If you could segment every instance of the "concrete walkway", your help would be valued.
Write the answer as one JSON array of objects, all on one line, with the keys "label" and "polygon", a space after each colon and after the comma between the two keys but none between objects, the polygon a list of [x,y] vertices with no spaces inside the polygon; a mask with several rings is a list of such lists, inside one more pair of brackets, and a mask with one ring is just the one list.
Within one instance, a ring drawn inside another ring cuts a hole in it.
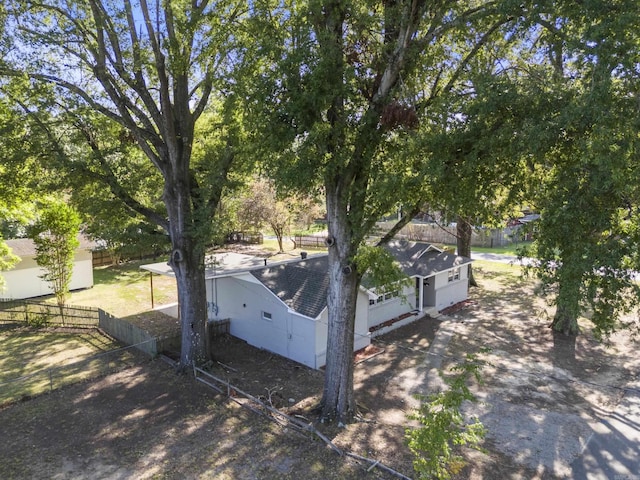
[{"label": "concrete walkway", "polygon": [[425,393],[432,394],[443,390],[446,384],[441,378],[439,373],[442,367],[442,362],[448,346],[456,331],[458,325],[456,321],[444,316],[440,316],[436,321],[441,321],[441,326],[437,331],[434,339],[429,348],[427,356],[425,359],[426,373],[424,382],[422,387]]},{"label": "concrete walkway", "polygon": [[397,379],[399,388],[403,391],[409,405],[416,407],[420,404],[412,397],[417,394],[426,395],[436,393],[444,389],[445,384],[439,374],[447,348],[456,331],[457,326],[457,322],[448,317],[441,316],[432,320],[441,323],[431,344],[423,363],[413,368],[407,369],[400,373]]}]

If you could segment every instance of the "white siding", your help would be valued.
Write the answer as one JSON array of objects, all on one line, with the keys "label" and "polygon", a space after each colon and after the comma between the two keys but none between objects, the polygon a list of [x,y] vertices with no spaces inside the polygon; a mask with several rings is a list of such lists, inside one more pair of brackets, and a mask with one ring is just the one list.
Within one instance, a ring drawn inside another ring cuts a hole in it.
[{"label": "white siding", "polygon": [[437,290],[447,286],[448,284],[448,272],[446,271],[437,274],[433,277],[435,281],[434,286],[435,290]]},{"label": "white siding", "polygon": [[373,305],[368,306],[369,314],[368,326],[372,327],[416,309],[416,300],[415,285],[404,289],[401,296],[396,297],[381,303],[377,303]]},{"label": "white siding", "polygon": [[436,281],[435,283],[436,307],[439,311],[457,303],[466,300],[468,297],[468,270],[467,266],[462,266],[460,269],[460,278],[451,282],[448,279],[448,271],[442,272],[435,276]]},{"label": "white siding", "polygon": [[[52,294],[53,291],[49,284],[39,277],[45,272],[38,266],[33,257],[25,257],[11,270],[0,273],[5,281],[4,289],[0,291],[0,297],[15,299],[22,299],[35,297]],[[76,253],[69,289],[74,290],[93,287],[93,276],[92,255],[90,251],[80,250]]]},{"label": "white siding", "polygon": [[354,342],[354,351],[357,351],[368,346],[371,342],[371,337],[369,333],[368,315],[369,299],[368,294],[359,290],[358,295],[356,309],[355,329]]},{"label": "white siding", "polygon": [[[207,299],[210,305],[216,304],[217,309],[209,309],[209,319],[230,319],[230,333],[254,346],[268,350],[313,368],[320,368],[326,364],[326,354],[328,319],[326,308],[315,321],[295,313],[250,274],[246,274],[207,280]],[[411,286],[404,291],[403,295],[370,307],[368,294],[360,290],[357,301],[354,342],[354,352],[370,345],[371,337],[369,328],[414,310],[416,300],[415,287]],[[443,272],[432,278],[436,308],[440,310],[467,298],[467,270],[464,266],[460,272],[460,279],[448,282],[448,272]],[[420,315],[408,317],[374,333],[378,335],[416,320]],[[271,320],[264,319],[263,312],[271,313]]]},{"label": "white siding", "polygon": [[[248,275],[241,278],[227,277],[207,280],[207,298],[209,302],[215,302],[217,293],[217,315],[210,308],[208,316],[212,319],[230,319],[230,333],[252,345],[278,354],[316,369],[316,356],[312,346],[315,344],[316,322],[293,312],[264,286],[254,280],[254,276]],[[270,320],[264,318],[264,311],[272,315]]]},{"label": "white siding", "polygon": [[[368,294],[359,290],[357,299],[354,335],[354,352],[364,348],[370,344],[371,336],[368,330]],[[316,369],[326,365],[326,353],[328,330],[328,310],[325,308],[318,319],[316,331]]]},{"label": "white siding", "polygon": [[320,315],[316,323],[315,359],[315,368],[320,368],[326,364],[326,353],[328,334],[328,311],[326,307]]},{"label": "white siding", "polygon": [[316,364],[316,353],[313,348],[315,342],[316,326],[318,322],[290,311],[289,314],[289,336],[287,344],[287,357],[312,368],[319,368]]},{"label": "white siding", "polygon": [[[285,305],[267,291],[265,287],[260,284],[239,280],[235,278],[228,277],[217,279],[208,280],[207,297],[215,301],[217,292],[217,301],[218,311],[215,317],[221,319],[230,318],[230,334],[242,339],[255,346],[286,356],[287,324],[288,310]],[[271,314],[271,320],[264,320],[263,311]],[[214,297],[210,297],[213,287]]]}]

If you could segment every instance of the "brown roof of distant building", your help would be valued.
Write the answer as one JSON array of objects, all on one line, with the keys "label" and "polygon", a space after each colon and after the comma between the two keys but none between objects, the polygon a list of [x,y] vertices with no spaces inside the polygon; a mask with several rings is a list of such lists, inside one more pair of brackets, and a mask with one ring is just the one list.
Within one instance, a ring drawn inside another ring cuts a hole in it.
[{"label": "brown roof of distant building", "polygon": [[[36,254],[35,245],[32,239],[26,238],[19,239],[11,239],[4,241],[11,249],[14,254],[20,257],[33,256]],[[85,236],[79,233],[78,238],[80,244],[78,248],[85,250],[91,250],[96,247],[96,243]]]}]

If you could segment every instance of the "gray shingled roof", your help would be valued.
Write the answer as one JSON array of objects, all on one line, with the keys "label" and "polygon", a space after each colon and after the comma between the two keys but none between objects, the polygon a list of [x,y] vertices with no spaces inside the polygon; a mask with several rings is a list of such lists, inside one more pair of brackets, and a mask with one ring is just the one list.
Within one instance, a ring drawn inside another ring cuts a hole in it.
[{"label": "gray shingled roof", "polygon": [[[305,260],[269,266],[249,272],[286,304],[295,311],[310,318],[317,318],[327,305],[328,277],[328,255],[322,255],[309,258]],[[446,270],[469,263],[471,259],[439,251],[429,244],[397,240],[389,243],[386,247],[400,264],[404,272],[410,277],[414,276],[427,277]]]},{"label": "gray shingled roof", "polygon": [[399,263],[403,271],[410,277],[416,276],[427,277],[434,275],[437,273],[470,263],[472,260],[467,257],[460,256],[446,252],[440,252],[431,245],[425,243],[411,242],[404,240],[395,240],[386,245],[386,249],[390,252]]},{"label": "gray shingled roof", "polygon": [[311,318],[317,318],[326,306],[326,302],[328,286],[328,255],[309,257],[307,260],[271,266],[256,270],[252,270],[251,274],[267,287],[294,311]]}]

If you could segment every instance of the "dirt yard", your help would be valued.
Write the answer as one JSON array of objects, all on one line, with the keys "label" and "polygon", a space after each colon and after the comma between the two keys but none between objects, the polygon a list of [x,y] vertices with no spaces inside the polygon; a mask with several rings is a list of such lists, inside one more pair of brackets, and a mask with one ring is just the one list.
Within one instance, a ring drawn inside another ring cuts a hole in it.
[{"label": "dirt yard", "polygon": [[[379,353],[358,363],[354,375],[362,421],[343,428],[316,425],[339,448],[379,461],[412,478],[412,459],[404,443],[406,416],[417,404],[412,394],[432,391],[438,384],[437,368],[449,369],[467,353],[490,347],[491,351],[485,358],[492,363],[482,371],[486,383],[473,387],[481,403],[466,406],[469,415],[478,415],[489,431],[484,446],[488,453],[463,452],[469,463],[455,479],[550,479],[571,477],[570,461],[578,455],[590,427],[603,412],[613,410],[624,394],[622,388],[638,374],[640,364],[634,344],[624,334],[613,337],[609,348],[598,343],[586,332],[573,344],[551,334],[544,304],[532,294],[533,284],[520,279],[516,267],[480,265],[476,270],[481,287],[473,290],[471,301],[458,310],[437,319],[426,318],[374,341]],[[115,479],[131,478],[174,479],[214,478],[219,479],[319,479],[394,478],[389,474],[347,457],[341,457],[316,439],[271,421],[243,407],[188,377],[176,375],[167,363],[157,360],[87,383],[76,385],[0,410],[3,444],[0,454],[0,478]],[[314,409],[322,390],[323,374],[225,336],[216,341],[212,373],[289,414],[314,422]]]}]

